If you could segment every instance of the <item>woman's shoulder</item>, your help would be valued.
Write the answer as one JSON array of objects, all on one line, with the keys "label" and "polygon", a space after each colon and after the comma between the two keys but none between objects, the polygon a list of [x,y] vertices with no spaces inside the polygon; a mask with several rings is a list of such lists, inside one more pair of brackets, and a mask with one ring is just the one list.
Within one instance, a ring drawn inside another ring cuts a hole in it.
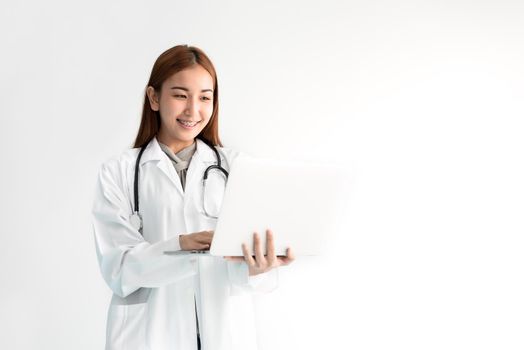
[{"label": "woman's shoulder", "polygon": [[238,150],[233,148],[227,147],[222,147],[218,146],[217,148],[220,152],[222,154],[229,160],[235,158],[239,155],[243,153]]},{"label": "woman's shoulder", "polygon": [[217,150],[220,155],[221,160],[228,162],[228,163],[238,156],[240,152],[233,148],[215,145],[214,146],[208,145],[210,144],[199,139],[197,139],[197,152],[199,153],[200,157],[203,161],[212,162],[216,162],[216,157],[215,150]]},{"label": "woman's shoulder", "polygon": [[225,157],[228,162],[233,162],[236,158],[240,156],[245,157],[250,155],[246,153],[246,152],[238,150],[239,149],[228,147],[217,147],[221,154]]},{"label": "woman's shoulder", "polygon": [[100,165],[100,171],[106,171],[110,172],[115,173],[125,172],[130,166],[134,166],[140,148],[130,148],[123,151],[117,154],[112,155],[103,160]]},{"label": "woman's shoulder", "polygon": [[227,163],[227,168],[230,169],[235,160],[240,157],[244,158],[248,157],[248,158],[253,156],[248,153],[243,151],[240,151],[234,148],[226,147],[217,147],[222,156],[223,160],[224,158]]}]

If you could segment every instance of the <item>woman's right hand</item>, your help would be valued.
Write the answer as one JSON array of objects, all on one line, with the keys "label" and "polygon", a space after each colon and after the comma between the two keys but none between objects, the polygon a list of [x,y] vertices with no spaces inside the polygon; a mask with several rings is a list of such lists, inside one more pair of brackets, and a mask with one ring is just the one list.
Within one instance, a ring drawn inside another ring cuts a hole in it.
[{"label": "woman's right hand", "polygon": [[205,250],[210,248],[211,242],[213,237],[214,231],[203,231],[189,234],[180,234],[179,239],[180,246],[182,250]]}]

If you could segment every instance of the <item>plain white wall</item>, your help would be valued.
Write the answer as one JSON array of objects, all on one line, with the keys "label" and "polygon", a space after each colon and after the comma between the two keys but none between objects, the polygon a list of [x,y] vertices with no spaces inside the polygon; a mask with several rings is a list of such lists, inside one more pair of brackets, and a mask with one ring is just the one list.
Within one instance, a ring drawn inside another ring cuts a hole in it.
[{"label": "plain white wall", "polygon": [[523,349],[523,282],[524,138],[524,2],[515,0],[393,1],[330,1],[168,1],[2,2],[0,9],[1,64],[0,143],[1,149],[0,342],[1,349],[103,349],[106,311],[110,293],[98,270],[90,220],[92,197],[98,167],[104,160],[130,146],[137,130],[144,89],[155,58],[169,47],[183,43],[202,47],[215,63],[219,75],[222,137],[227,145],[255,155],[345,161],[354,168],[352,195],[345,228],[331,244],[331,256],[303,259],[282,270],[280,290],[257,299],[261,349],[275,349]]}]

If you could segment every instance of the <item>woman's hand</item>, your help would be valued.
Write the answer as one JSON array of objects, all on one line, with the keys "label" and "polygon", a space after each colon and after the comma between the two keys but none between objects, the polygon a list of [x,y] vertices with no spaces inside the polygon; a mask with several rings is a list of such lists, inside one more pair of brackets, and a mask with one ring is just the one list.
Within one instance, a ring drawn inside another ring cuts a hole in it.
[{"label": "woman's hand", "polygon": [[211,242],[213,237],[214,231],[203,231],[189,234],[183,234],[179,236],[179,240],[180,246],[182,250],[205,250],[210,248]]},{"label": "woman's hand", "polygon": [[271,230],[266,230],[266,241],[267,255],[264,255],[262,251],[262,246],[260,242],[260,238],[257,232],[254,233],[254,247],[255,257],[254,259],[245,243],[242,244],[242,248],[244,256],[242,257],[224,257],[228,260],[233,261],[244,261],[247,263],[249,270],[249,275],[252,276],[264,273],[276,267],[288,265],[294,261],[295,257],[290,248],[287,248],[286,255],[285,257],[277,257],[275,253],[274,244],[274,238]]}]

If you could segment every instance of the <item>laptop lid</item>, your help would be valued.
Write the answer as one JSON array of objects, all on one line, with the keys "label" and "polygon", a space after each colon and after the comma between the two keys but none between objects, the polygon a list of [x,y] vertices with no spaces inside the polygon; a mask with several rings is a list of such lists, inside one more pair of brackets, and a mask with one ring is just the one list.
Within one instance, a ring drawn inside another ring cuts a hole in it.
[{"label": "laptop lid", "polygon": [[348,203],[349,187],[349,173],[347,168],[341,165],[277,160],[240,156],[235,159],[232,165],[210,251],[211,256],[243,256],[241,245],[243,241],[253,250],[253,232],[259,232],[263,246],[263,251],[266,252],[265,231],[270,228],[274,233],[275,251],[277,255],[286,255],[286,247],[291,247],[296,255],[317,255],[321,253],[325,244],[337,229],[341,229],[342,215]]}]

